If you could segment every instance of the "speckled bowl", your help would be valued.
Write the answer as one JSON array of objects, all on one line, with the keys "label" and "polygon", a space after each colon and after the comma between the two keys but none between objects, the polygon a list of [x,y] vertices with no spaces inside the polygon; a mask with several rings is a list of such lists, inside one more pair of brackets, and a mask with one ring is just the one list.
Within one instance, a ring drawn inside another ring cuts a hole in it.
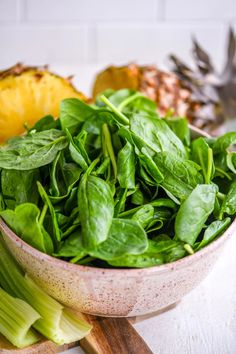
[{"label": "speckled bowl", "polygon": [[65,304],[86,313],[103,316],[127,317],[148,314],[164,308],[178,301],[186,294],[194,288],[203,280],[214,264],[227,240],[236,230],[236,219],[223,235],[209,245],[193,255],[171,263],[144,269],[107,269],[95,268],[73,264],[54,258],[38,251],[23,241],[7,227],[5,223],[0,219],[0,230],[9,249],[29,275],[44,289],[51,295]]},{"label": "speckled bowl", "polygon": [[[223,235],[206,247],[195,254],[169,264],[142,269],[104,269],[72,264],[52,257],[38,251],[27,244],[11,231],[0,218],[0,230],[9,249],[28,274],[46,291],[61,302],[85,313],[103,316],[128,317],[147,314],[161,310],[176,302],[193,289],[205,278],[219,256],[226,241],[236,231],[236,219],[230,226]],[[192,129],[195,135],[206,135],[196,129]]]},{"label": "speckled bowl", "polygon": [[61,302],[85,313],[104,316],[127,317],[148,314],[164,308],[178,301],[202,281],[215,263],[226,241],[236,229],[236,219],[223,235],[206,247],[193,255],[169,264],[142,269],[104,269],[72,264],[52,257],[38,251],[24,242],[8,228],[6,224],[0,219],[0,230],[9,249],[29,275],[46,291]]}]

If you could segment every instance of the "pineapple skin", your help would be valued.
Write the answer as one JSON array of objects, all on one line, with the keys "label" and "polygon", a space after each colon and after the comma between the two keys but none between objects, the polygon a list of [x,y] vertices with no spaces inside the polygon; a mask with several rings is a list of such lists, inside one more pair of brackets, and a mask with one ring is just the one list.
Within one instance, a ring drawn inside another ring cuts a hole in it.
[{"label": "pineapple skin", "polygon": [[56,119],[59,114],[59,109],[60,101],[66,98],[78,98],[84,101],[89,101],[86,97],[75,89],[70,82],[70,78],[66,79],[49,72],[46,67],[39,68],[37,67],[26,67],[21,64],[18,64],[6,70],[0,72],[0,143],[3,143],[11,137],[25,133],[25,126],[31,127],[41,118],[46,115],[51,115]]}]

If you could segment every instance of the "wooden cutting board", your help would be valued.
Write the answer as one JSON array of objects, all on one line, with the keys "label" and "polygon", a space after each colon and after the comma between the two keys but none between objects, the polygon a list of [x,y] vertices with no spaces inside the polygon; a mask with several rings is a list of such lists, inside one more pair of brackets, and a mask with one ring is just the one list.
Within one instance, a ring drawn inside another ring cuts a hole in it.
[{"label": "wooden cutting board", "polygon": [[46,339],[43,339],[39,342],[33,345],[23,349],[19,349],[11,345],[4,337],[0,335],[0,354],[51,354],[60,353],[66,350],[80,345],[87,354],[146,354],[152,354],[152,352],[140,335],[137,332],[132,325],[132,323],[136,323],[160,314],[165,311],[169,310],[176,306],[175,304],[165,309],[150,315],[131,318],[106,318],[88,315],[84,315],[85,319],[92,324],[93,328],[89,335],[80,341],[60,346]]}]

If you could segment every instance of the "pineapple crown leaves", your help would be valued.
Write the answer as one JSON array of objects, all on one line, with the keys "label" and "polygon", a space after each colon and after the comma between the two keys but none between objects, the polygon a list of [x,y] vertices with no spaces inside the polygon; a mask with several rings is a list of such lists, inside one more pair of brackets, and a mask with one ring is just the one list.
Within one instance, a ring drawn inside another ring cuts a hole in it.
[{"label": "pineapple crown leaves", "polygon": [[193,44],[192,53],[195,65],[194,69],[189,67],[180,59],[176,56],[172,54],[169,57],[173,67],[172,69],[177,75],[186,87],[189,88],[192,93],[192,99],[207,104],[217,105],[220,106],[224,116],[230,118],[236,117],[236,37],[232,28],[230,26],[228,34],[228,38],[226,60],[223,70],[219,73],[216,70],[209,55],[202,47],[194,37],[192,40]]}]

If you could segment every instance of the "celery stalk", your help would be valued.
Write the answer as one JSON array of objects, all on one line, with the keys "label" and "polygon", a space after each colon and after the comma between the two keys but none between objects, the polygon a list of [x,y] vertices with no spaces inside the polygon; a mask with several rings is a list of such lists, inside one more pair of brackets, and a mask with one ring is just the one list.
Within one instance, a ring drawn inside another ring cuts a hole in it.
[{"label": "celery stalk", "polygon": [[20,299],[13,297],[6,292],[0,287],[0,333],[5,336],[8,340],[18,348],[22,348],[35,343],[40,339],[39,335],[31,329],[31,327],[35,321],[39,319],[40,315],[29,305],[24,301]]},{"label": "celery stalk", "polygon": [[68,310],[63,308],[61,304],[50,296],[32,281],[28,275],[24,276],[24,275],[19,267],[6,249],[2,242],[0,242],[0,283],[5,290],[12,295],[20,298],[29,304],[40,314],[41,318],[36,321],[33,326],[34,328],[46,337],[58,344],[68,343],[79,340],[88,334],[92,327],[85,321],[75,316]]}]

